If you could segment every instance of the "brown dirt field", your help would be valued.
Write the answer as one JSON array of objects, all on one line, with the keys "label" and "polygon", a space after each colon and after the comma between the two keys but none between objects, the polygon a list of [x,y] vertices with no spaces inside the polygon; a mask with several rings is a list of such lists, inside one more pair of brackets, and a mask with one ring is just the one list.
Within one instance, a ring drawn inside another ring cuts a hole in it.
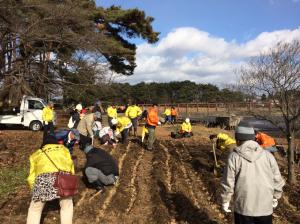
[{"label": "brown dirt field", "polygon": [[[218,176],[213,175],[213,156],[208,135],[214,133],[218,133],[220,129],[209,129],[202,126],[194,126],[195,137],[187,139],[179,139],[175,140],[170,138],[170,132],[176,128],[172,126],[157,127],[157,135],[158,139],[155,144],[155,150],[151,152],[143,150],[138,140],[132,138],[127,147],[119,145],[115,150],[108,146],[102,147],[113,155],[119,163],[120,173],[120,178],[117,185],[108,187],[100,194],[95,194],[94,190],[85,187],[84,183],[80,180],[80,193],[74,199],[74,224],[95,223],[198,223],[220,223],[232,223],[232,214],[224,215],[220,209],[220,189],[221,169]],[[4,130],[0,136],[8,147],[2,151],[9,155],[5,160],[1,153],[0,168],[22,166],[28,167],[28,156],[37,149],[41,143],[42,132],[33,132],[26,130]],[[24,183],[6,197],[0,199],[0,223],[25,223],[28,208],[30,201],[30,192],[24,179]],[[279,201],[279,205],[274,214],[274,223],[300,223],[300,174],[300,170],[297,166],[298,185],[293,187],[287,185],[284,190],[284,197]],[[57,202],[53,202],[44,209],[42,224],[59,223],[59,210]],[[75,154],[78,158],[76,172],[81,177],[85,161],[85,155],[76,146]],[[277,159],[284,177],[286,178],[287,172],[285,158],[278,156]],[[221,159],[220,163],[225,164],[224,157],[219,150],[216,155]]]}]

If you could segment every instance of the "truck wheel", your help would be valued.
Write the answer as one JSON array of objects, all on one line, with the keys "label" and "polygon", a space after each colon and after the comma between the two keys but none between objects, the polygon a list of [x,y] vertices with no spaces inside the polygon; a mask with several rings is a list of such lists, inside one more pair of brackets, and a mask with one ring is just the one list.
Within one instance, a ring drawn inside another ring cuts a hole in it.
[{"label": "truck wheel", "polygon": [[29,128],[33,131],[40,131],[42,128],[42,123],[39,121],[32,121],[30,124]]}]

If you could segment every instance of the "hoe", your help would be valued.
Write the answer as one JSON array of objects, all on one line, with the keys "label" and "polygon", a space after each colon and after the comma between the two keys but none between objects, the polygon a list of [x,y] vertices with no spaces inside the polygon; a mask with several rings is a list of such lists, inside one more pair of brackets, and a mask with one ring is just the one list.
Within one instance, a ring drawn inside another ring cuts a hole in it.
[{"label": "hoe", "polygon": [[216,148],[215,144],[216,144],[214,140],[213,141],[213,148],[214,162],[215,162],[214,165],[213,171],[214,175],[216,175],[217,177],[218,173],[218,168],[220,167],[217,161],[216,154]]}]

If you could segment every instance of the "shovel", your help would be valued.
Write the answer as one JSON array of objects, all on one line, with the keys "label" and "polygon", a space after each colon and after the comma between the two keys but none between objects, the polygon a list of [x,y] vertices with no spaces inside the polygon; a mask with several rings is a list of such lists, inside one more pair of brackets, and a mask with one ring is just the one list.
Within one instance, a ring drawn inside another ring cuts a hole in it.
[{"label": "shovel", "polygon": [[214,161],[215,162],[213,170],[214,175],[217,175],[218,173],[217,167],[218,169],[219,167],[216,156],[216,152],[215,147],[216,149],[215,145],[215,141],[213,141],[213,147]]}]

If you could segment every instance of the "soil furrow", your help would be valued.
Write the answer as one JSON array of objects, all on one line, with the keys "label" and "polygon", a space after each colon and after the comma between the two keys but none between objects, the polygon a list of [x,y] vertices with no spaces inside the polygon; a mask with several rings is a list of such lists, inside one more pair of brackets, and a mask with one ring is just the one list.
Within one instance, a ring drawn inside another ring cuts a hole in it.
[{"label": "soil furrow", "polygon": [[133,175],[130,182],[129,186],[128,186],[131,190],[130,200],[127,210],[126,208],[126,213],[129,213],[131,210],[136,200],[137,192],[138,194],[136,186],[137,172],[138,168],[143,157],[145,152],[144,150],[141,150],[141,152],[133,168],[133,172],[132,175]]},{"label": "soil furrow", "polygon": [[166,168],[166,183],[168,191],[170,192],[172,191],[172,187],[171,182],[172,176],[170,167],[170,163],[171,157],[167,147],[162,144],[160,144],[160,145],[164,151],[166,155],[166,162],[165,160]]},{"label": "soil furrow", "polygon": [[[107,196],[101,207],[99,212],[96,217],[96,221],[99,222],[102,217],[103,217],[106,210],[110,204],[118,189],[120,185],[120,179],[115,186],[109,191]],[[131,143],[130,141],[127,147],[126,146],[126,151],[121,157],[118,164],[119,164],[119,168],[120,178],[121,178],[122,171],[123,169],[123,165],[125,158],[130,151],[131,149]]]},{"label": "soil furrow", "polygon": [[179,160],[179,167],[182,173],[188,187],[189,191],[188,193],[190,194],[193,204],[198,208],[200,208],[199,203],[196,197],[195,198],[195,193],[194,193],[192,181],[187,171],[187,170],[182,161],[182,155],[179,151],[177,147],[171,142],[171,144],[173,148],[178,156]]}]

